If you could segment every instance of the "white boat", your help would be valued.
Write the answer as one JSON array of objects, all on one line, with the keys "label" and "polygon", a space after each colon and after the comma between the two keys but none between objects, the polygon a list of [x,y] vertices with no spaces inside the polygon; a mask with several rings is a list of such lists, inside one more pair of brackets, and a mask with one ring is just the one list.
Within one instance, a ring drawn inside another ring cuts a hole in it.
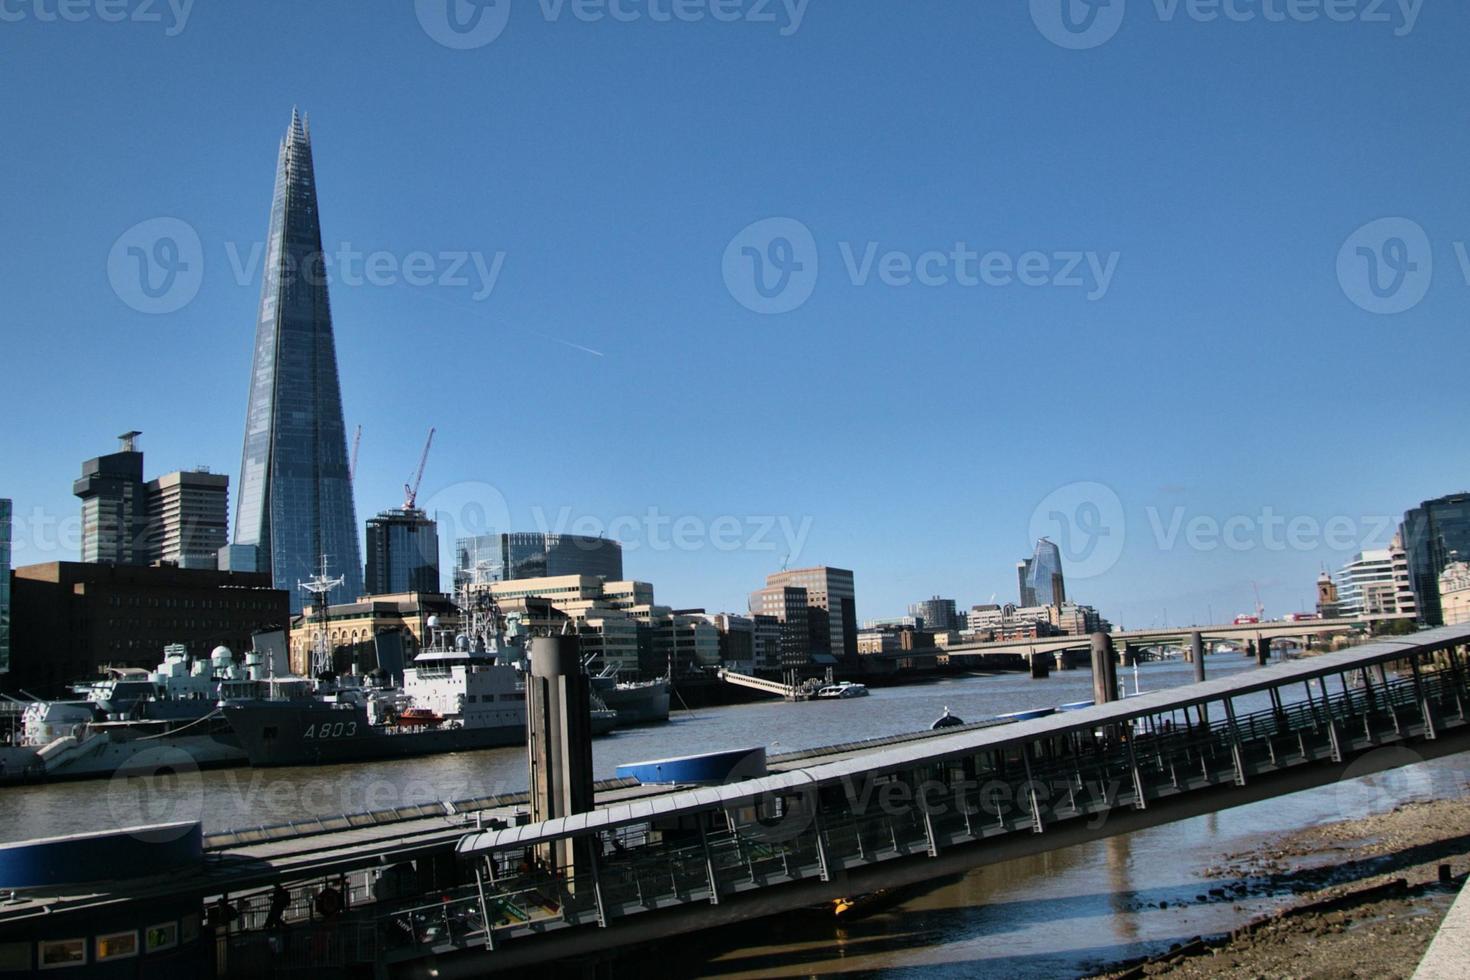
[{"label": "white boat", "polygon": [[825,686],[819,689],[816,695],[817,699],[848,699],[868,696],[870,692],[866,686],[860,683],[848,681],[838,683]]}]

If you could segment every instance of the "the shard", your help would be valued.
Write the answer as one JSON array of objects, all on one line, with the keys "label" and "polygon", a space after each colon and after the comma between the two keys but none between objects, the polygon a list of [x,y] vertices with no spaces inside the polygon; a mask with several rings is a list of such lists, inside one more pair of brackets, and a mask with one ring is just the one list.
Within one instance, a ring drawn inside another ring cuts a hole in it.
[{"label": "the shard", "polygon": [[300,610],[303,596],[298,584],[319,573],[344,580],[330,594],[331,603],[354,602],[361,593],[362,571],[319,218],[309,126],[293,109],[290,127],[281,145],[263,273],[233,543],[222,556],[230,569],[270,571],[276,587],[291,591],[293,612]]}]

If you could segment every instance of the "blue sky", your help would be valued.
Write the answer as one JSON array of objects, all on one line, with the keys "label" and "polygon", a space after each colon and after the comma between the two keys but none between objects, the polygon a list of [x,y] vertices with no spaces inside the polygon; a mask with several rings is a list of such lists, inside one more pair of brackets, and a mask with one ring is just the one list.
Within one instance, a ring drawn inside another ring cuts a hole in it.
[{"label": "blue sky", "polygon": [[[1014,565],[1039,531],[1070,524],[1071,594],[1127,625],[1222,619],[1252,607],[1256,582],[1269,615],[1307,606],[1317,570],[1386,540],[1392,517],[1423,498],[1468,487],[1464,379],[1467,284],[1456,245],[1470,238],[1463,62],[1470,12],[1457,3],[1336,3],[1342,23],[1281,0],[1235,0],[1233,21],[1197,4],[1113,0],[1079,51],[1053,42],[1057,0],[1022,3],[710,3],[627,0],[598,20],[599,7],[502,0],[503,31],[485,45],[453,50],[443,3],[77,4],[65,20],[50,0],[0,3],[0,122],[6,135],[0,270],[4,381],[0,493],[16,500],[17,563],[73,555],[79,463],[140,428],[151,474],[202,463],[237,477],[259,279],[247,259],[265,233],[277,146],[294,104],[311,114],[326,247],[383,255],[376,279],[331,287],[348,427],[363,426],[358,516],[397,504],[430,425],[439,428],[420,495],[453,525],[609,529],[628,540],[626,567],[672,605],[735,608],[783,561],[855,568],[860,617],[891,615],[935,592],[969,602],[1015,599]],[[130,228],[174,217],[199,236],[198,274],[181,309],[148,313],[125,286]],[[800,263],[787,312],[761,312],[752,256]],[[942,261],[959,243],[991,263],[983,280]],[[1382,262],[1379,296],[1363,283],[1369,256]],[[500,273],[482,298],[474,257]]]}]

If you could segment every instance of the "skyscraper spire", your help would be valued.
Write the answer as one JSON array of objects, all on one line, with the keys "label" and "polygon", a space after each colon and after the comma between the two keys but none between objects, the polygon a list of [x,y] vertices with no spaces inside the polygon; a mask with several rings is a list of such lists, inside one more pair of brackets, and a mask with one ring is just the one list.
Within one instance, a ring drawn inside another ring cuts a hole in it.
[{"label": "skyscraper spire", "polygon": [[291,122],[280,150],[257,325],[233,548],[228,548],[230,568],[271,571],[275,587],[291,591],[293,612],[302,604],[297,584],[320,571],[324,557],[330,573],[345,580],[331,595],[331,602],[353,601],[361,594],[362,572],[315,186],[311,144],[300,113],[293,107]]}]

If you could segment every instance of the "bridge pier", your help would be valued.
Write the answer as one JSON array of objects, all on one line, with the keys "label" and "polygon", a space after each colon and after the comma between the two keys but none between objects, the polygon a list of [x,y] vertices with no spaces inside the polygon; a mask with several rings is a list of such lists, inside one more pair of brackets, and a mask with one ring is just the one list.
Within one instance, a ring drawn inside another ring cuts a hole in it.
[{"label": "bridge pier", "polygon": [[1049,677],[1050,669],[1050,664],[1045,654],[1039,654],[1033,653],[1028,658],[1029,673],[1032,679],[1045,679]]},{"label": "bridge pier", "polygon": [[1259,633],[1254,646],[1254,650],[1258,666],[1266,666],[1269,662],[1271,646],[1271,641]]}]

